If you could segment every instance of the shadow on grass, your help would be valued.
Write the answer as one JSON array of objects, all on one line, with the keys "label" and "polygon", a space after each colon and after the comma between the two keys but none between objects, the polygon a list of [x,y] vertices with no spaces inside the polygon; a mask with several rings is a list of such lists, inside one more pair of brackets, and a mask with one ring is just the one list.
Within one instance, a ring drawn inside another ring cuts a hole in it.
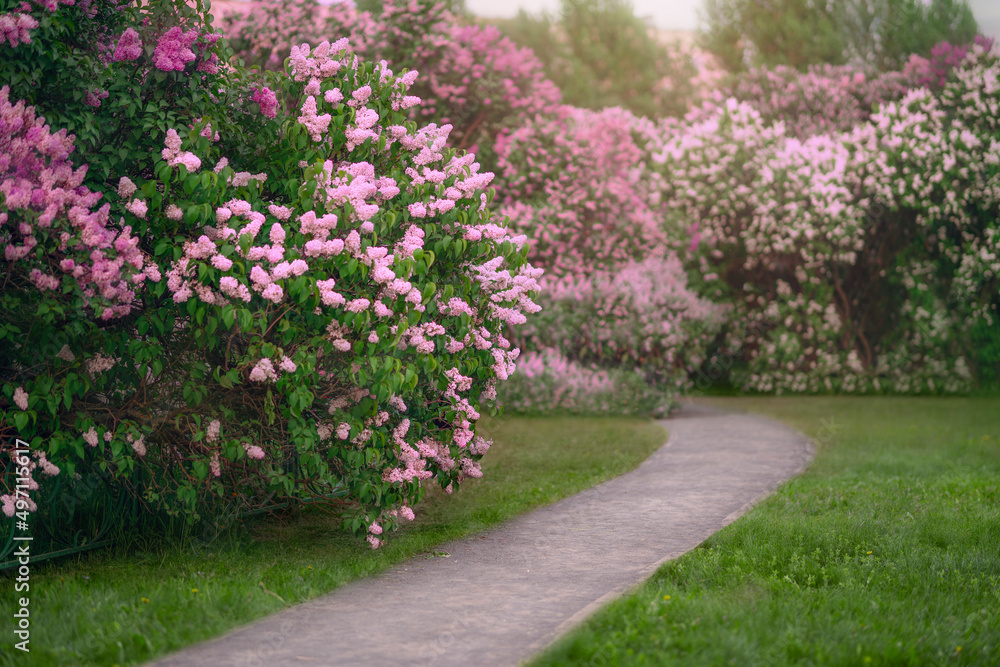
[{"label": "shadow on grass", "polygon": [[[483,424],[496,442],[483,460],[484,478],[467,482],[462,489],[449,497],[439,489],[429,491],[413,522],[390,536],[384,548],[374,551],[339,528],[339,519],[313,507],[294,515],[255,520],[206,541],[193,539],[164,542],[155,536],[135,539],[130,546],[85,554],[67,561],[34,565],[30,574],[31,654],[16,652],[12,633],[0,635],[0,665],[136,664],[211,637],[285,607],[330,591],[351,580],[377,573],[389,566],[419,554],[433,555],[437,544],[481,531],[516,515],[560,499],[634,468],[666,441],[666,433],[657,423],[640,419],[565,417],[513,417]],[[11,619],[16,600],[12,575],[0,574],[0,618]]]}]

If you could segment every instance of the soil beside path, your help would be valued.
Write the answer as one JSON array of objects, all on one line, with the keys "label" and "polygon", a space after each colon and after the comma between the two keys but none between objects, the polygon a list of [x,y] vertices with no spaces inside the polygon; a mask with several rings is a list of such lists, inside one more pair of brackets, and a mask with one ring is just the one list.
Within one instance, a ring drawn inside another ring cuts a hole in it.
[{"label": "soil beside path", "polygon": [[813,447],[807,437],[766,418],[687,405],[677,417],[663,422],[670,432],[668,443],[630,473],[523,516],[489,532],[444,545],[437,552],[450,555],[409,560],[374,578],[354,582],[322,597],[282,611],[211,641],[190,647],[154,663],[158,666],[349,665],[510,666],[528,659],[614,597],[647,579],[661,564],[692,549],[788,479],[803,471],[812,457]]}]

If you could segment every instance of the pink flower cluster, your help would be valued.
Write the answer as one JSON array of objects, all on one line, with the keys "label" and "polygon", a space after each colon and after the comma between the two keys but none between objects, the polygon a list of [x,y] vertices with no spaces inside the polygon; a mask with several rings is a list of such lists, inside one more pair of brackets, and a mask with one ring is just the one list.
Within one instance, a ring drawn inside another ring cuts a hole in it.
[{"label": "pink flower cluster", "polygon": [[140,35],[131,27],[125,30],[119,38],[114,52],[113,59],[116,62],[134,61],[138,59],[143,53]]},{"label": "pink flower cluster", "polygon": [[201,160],[197,156],[190,152],[181,150],[182,141],[176,130],[171,128],[167,132],[165,140],[165,147],[161,153],[162,158],[171,166],[184,165],[189,173],[193,173],[197,171],[201,168]]},{"label": "pink flower cluster", "polygon": [[261,447],[247,443],[243,443],[244,450],[249,458],[255,460],[263,460],[265,457],[265,452]]},{"label": "pink flower cluster", "polygon": [[28,401],[29,397],[22,387],[18,386],[14,391],[13,396],[13,400],[15,404],[20,410],[24,411],[28,409]]},{"label": "pink flower cluster", "polygon": [[649,166],[646,136],[653,131],[652,124],[621,109],[609,109],[599,112],[563,106],[553,115],[536,119],[497,142],[503,179],[500,214],[510,216],[512,227],[532,238],[530,259],[553,276],[584,275],[602,268],[610,268],[644,254],[651,248],[663,247],[667,240],[661,228],[662,207],[656,190],[658,176]]},{"label": "pink flower cluster", "polygon": [[96,108],[101,106],[101,102],[109,96],[109,91],[97,89],[88,91],[84,100],[84,104]]},{"label": "pink flower cluster", "polygon": [[0,14],[0,45],[8,44],[12,47],[16,47],[20,44],[29,44],[31,40],[30,32],[39,26],[38,21],[29,14],[25,13],[16,12]]},{"label": "pink flower cluster", "polygon": [[[12,12],[0,14],[0,46],[8,43],[11,47],[31,43],[31,31],[39,26],[38,20],[31,15],[32,7],[26,0],[21,2],[17,10]],[[76,0],[33,0],[35,4],[39,5],[50,12],[55,12],[62,5],[74,5]]]},{"label": "pink flower cluster", "polygon": [[293,373],[297,370],[297,366],[291,359],[283,355],[276,368],[272,360],[268,358],[261,358],[251,371],[249,375],[249,379],[254,382],[276,382],[279,377],[279,370],[281,374],[289,373]]},{"label": "pink flower cluster", "polygon": [[[31,455],[25,454],[18,455],[13,442],[0,446],[0,455],[11,460],[11,467],[18,480],[18,484],[26,487],[27,491],[37,491],[41,488],[34,476],[38,471],[51,478],[60,474],[60,468],[49,461],[44,450],[34,450]],[[37,503],[29,496],[22,495],[23,491],[16,493],[11,488],[11,493],[0,494],[0,510],[7,517],[13,517],[17,511],[37,512]]]},{"label": "pink flower cluster", "polygon": [[[65,130],[52,134],[43,119],[35,116],[34,109],[19,101],[12,105],[6,85],[0,91],[0,192],[4,197],[0,215],[0,236],[7,239],[4,255],[8,262],[17,263],[39,289],[52,291],[66,276],[100,317],[108,319],[130,313],[137,288],[146,280],[159,281],[160,275],[155,264],[147,263],[129,225],[124,225],[119,232],[108,229],[109,205],[92,210],[102,196],[81,186],[87,167],[74,170],[69,159],[74,140]],[[39,244],[47,251],[41,255],[30,252]]]},{"label": "pink flower cluster", "polygon": [[[194,28],[184,32],[180,26],[174,26],[159,36],[157,43],[152,55],[152,63],[158,69],[164,71],[183,71],[188,64],[198,59],[199,61],[194,71],[209,74],[218,73],[218,55],[213,52],[206,56],[206,52],[221,38],[219,33],[201,33]],[[137,43],[138,36],[128,35],[128,39],[122,53],[123,59],[134,59],[129,56],[141,54],[141,42]],[[120,40],[118,48],[122,48]],[[116,60],[118,54],[116,49]]]},{"label": "pink flower cluster", "polygon": [[184,32],[179,26],[174,26],[161,35],[154,50],[152,58],[155,66],[159,69],[165,71],[183,71],[186,65],[195,60],[196,56],[192,48],[198,37],[198,31],[194,29]]},{"label": "pink flower cluster", "polygon": [[251,100],[260,106],[261,112],[264,116],[273,119],[276,117],[278,109],[278,101],[275,93],[266,86],[256,86],[252,89],[254,93]]}]

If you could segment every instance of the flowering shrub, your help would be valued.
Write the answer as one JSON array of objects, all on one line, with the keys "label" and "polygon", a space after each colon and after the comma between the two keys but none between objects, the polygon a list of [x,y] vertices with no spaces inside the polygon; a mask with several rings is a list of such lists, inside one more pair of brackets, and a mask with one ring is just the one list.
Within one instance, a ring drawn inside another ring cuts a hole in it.
[{"label": "flowering shrub", "polygon": [[[704,351],[722,326],[721,312],[689,290],[681,263],[669,253],[669,236],[661,227],[662,210],[657,173],[651,169],[647,145],[656,126],[619,108],[598,112],[562,106],[555,115],[539,118],[498,141],[503,176],[501,213],[509,216],[513,227],[532,237],[530,260],[547,271],[541,303],[544,310],[514,337],[522,349],[535,351],[532,381],[518,379],[502,395],[506,406],[536,410],[550,388],[552,405],[574,410],[603,412],[621,402],[606,397],[616,385],[622,396],[635,396],[638,381],[649,383],[645,396],[632,409],[660,405],[687,382],[687,373],[700,365]],[[559,378],[577,388],[555,391]]]},{"label": "flowering shrub", "polygon": [[996,239],[997,201],[997,55],[975,46],[938,97],[925,89],[913,90],[898,102],[889,102],[855,127],[802,138],[787,135],[784,123],[768,124],[753,107],[733,100],[686,123],[667,124],[653,160],[662,166],[665,202],[675,225],[693,220],[690,260],[714,294],[729,294],[734,301],[734,318],[749,335],[730,344],[748,363],[735,377],[744,387],[762,391],[960,391],[968,389],[989,359],[979,358],[965,331],[976,326],[997,331]]},{"label": "flowering shrub", "polygon": [[[346,523],[378,547],[382,531],[411,514],[427,479],[451,491],[465,478],[481,476],[478,462],[490,444],[475,434],[475,422],[513,369],[518,352],[502,334],[538,308],[532,301],[540,272],[526,263],[525,237],[511,236],[488,209],[490,174],[481,172],[474,156],[446,148],[450,127],[407,122],[416,72],[396,74],[385,64],[359,59],[344,41],[292,48],[287,71],[257,78],[237,68],[212,71],[220,45],[195,18],[159,30],[156,42],[145,37],[155,17],[170,16],[164,3],[154,3],[129,14],[105,74],[114,78],[122,67],[134,70],[142,84],[161,91],[185,82],[182,106],[154,108],[169,124],[153,154],[133,156],[133,170],[115,173],[107,189],[71,161],[73,137],[38,118],[47,108],[15,101],[4,87],[0,113],[0,238],[6,249],[2,267],[7,287],[0,301],[0,425],[5,443],[20,435],[39,453],[32,465],[49,474],[71,474],[86,462],[98,462],[125,482],[138,479],[146,502],[194,520],[219,502],[248,509],[333,494],[356,509]],[[116,109],[144,110],[145,100],[124,89],[110,93]],[[7,458],[2,479],[5,512],[14,482]]]},{"label": "flowering shrub", "polygon": [[555,349],[544,349],[526,352],[519,361],[517,372],[502,386],[502,399],[505,409],[525,413],[567,412],[577,414],[619,415],[628,414],[664,416],[676,405],[673,393],[666,389],[649,383],[642,373],[621,368],[602,368],[569,360]]},{"label": "flowering shrub", "polygon": [[706,348],[713,342],[724,322],[724,310],[690,291],[682,263],[674,255],[666,258],[653,257],[624,265],[613,271],[598,271],[588,275],[574,275],[546,281],[540,304],[544,309],[517,332],[519,347],[543,350],[553,348],[572,361],[608,368],[636,369],[650,383],[676,389],[687,385],[689,371],[702,365]]},{"label": "flowering shrub", "polygon": [[[908,76],[915,78],[917,84],[923,86],[937,88],[943,87],[946,82],[951,71],[965,59],[969,50],[969,45],[954,45],[947,42],[941,42],[931,49],[930,58],[925,58],[917,54],[912,54],[904,70]],[[991,50],[993,43],[992,39],[978,34],[972,42],[987,51]]]},{"label": "flowering shrub", "polygon": [[452,125],[451,142],[454,147],[488,152],[495,136],[559,102],[559,90],[545,77],[540,63],[528,49],[518,47],[492,26],[467,25],[451,12],[445,3],[428,0],[385,0],[378,14],[357,10],[349,2],[322,7],[314,0],[255,0],[246,13],[232,14],[223,21],[224,31],[247,61],[279,70],[290,47],[299,42],[348,37],[359,56],[376,62],[384,59],[391,68],[419,71],[421,75],[412,86],[410,93],[422,101],[411,110],[413,120]]},{"label": "flowering shrub", "polygon": [[564,105],[548,116],[540,117],[498,140],[502,179],[500,213],[510,217],[513,227],[532,237],[531,260],[553,276],[584,276],[600,269],[608,269],[644,256],[656,248],[661,250],[666,238],[661,229],[656,173],[647,167],[646,134],[654,129],[653,123],[616,108],[596,112]]},{"label": "flowering shrub", "polygon": [[823,133],[846,131],[867,120],[878,105],[902,98],[911,86],[912,77],[902,72],[881,72],[853,65],[823,65],[812,65],[804,72],[782,65],[772,67],[757,67],[737,76],[723,95],[749,103],[769,125],[782,120],[789,135],[802,138]]}]

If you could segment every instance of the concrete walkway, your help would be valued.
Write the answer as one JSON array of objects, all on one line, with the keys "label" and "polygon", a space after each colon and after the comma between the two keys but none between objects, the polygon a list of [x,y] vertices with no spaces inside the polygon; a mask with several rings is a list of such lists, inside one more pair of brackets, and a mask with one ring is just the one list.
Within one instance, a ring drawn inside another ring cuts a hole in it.
[{"label": "concrete walkway", "polygon": [[490,532],[441,546],[450,557],[417,557],[374,578],[358,581],[317,599],[287,609],[217,639],[177,652],[154,664],[162,666],[405,665],[515,665],[531,657],[617,595],[648,578],[662,563],[689,551],[791,477],[803,471],[813,454],[807,437],[762,417],[717,412],[703,407],[687,406],[678,416],[662,423],[671,431],[668,443],[632,472],[510,522]]}]

